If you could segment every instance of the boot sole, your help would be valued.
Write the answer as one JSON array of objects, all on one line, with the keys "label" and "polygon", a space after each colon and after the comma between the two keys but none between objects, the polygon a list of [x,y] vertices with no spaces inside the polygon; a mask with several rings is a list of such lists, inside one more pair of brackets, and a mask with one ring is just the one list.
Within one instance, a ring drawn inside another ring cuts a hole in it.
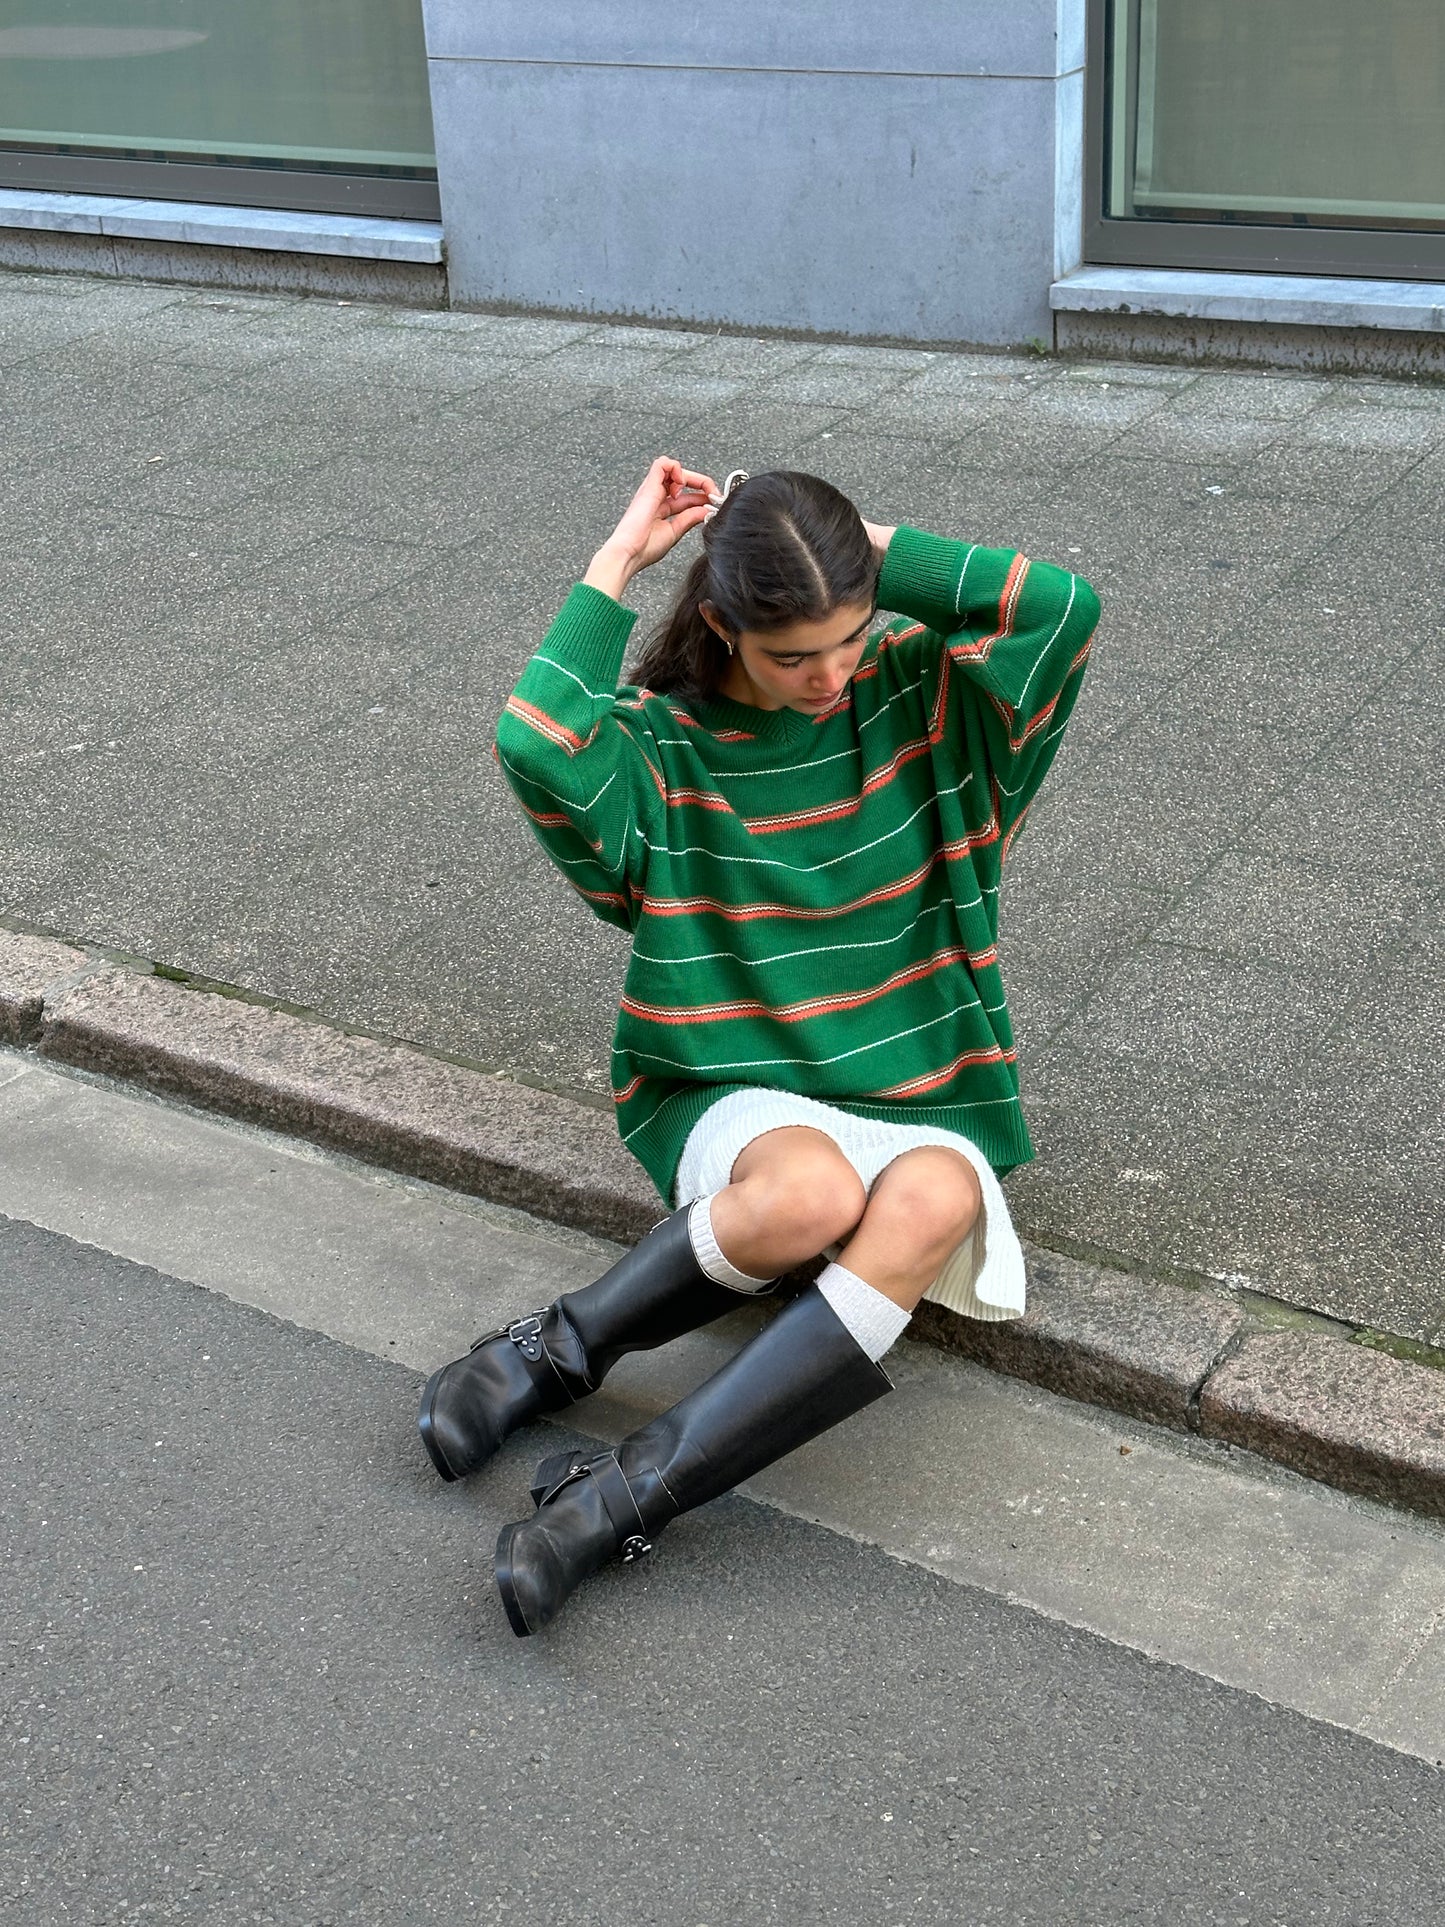
[{"label": "boot sole", "polygon": [[418,1411],[418,1428],[422,1442],[435,1469],[443,1480],[454,1483],[459,1476],[446,1461],[434,1431],[434,1412],[435,1400],[445,1369],[441,1368],[429,1378],[423,1390]]},{"label": "boot sole", "polygon": [[511,1628],[518,1637],[530,1637],[532,1630],[525,1618],[516,1595],[512,1573],[511,1548],[513,1537],[518,1528],[515,1523],[502,1528],[496,1547],[494,1573],[496,1584]]}]

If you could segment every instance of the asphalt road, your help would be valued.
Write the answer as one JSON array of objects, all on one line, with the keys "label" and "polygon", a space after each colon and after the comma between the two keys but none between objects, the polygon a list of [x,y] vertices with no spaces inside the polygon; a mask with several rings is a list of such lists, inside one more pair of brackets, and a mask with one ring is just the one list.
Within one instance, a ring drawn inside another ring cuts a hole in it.
[{"label": "asphalt road", "polygon": [[292,1924],[528,1921],[669,1927],[770,1922],[1220,1923],[1218,1927],[1417,1926],[1439,1914],[1445,1776],[1423,1763],[1130,1651],[746,1500],[728,1499],[673,1528],[647,1568],[602,1574],[538,1640],[514,1640],[489,1585],[495,1529],[524,1506],[529,1464],[556,1436],[526,1438],[469,1487],[442,1488],[424,1463],[413,1432],[416,1374],[46,1230],[0,1218],[0,1302],[4,1323],[3,1783],[0,1787],[0,1911],[19,1927],[88,1927],[140,1920]]}]

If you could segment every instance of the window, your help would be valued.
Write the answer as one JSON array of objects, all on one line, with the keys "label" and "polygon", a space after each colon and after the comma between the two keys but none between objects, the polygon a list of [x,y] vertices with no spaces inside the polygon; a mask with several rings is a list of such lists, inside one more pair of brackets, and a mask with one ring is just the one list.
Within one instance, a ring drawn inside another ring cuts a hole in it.
[{"label": "window", "polygon": [[301,208],[435,216],[438,203],[420,0],[0,0],[0,184]]},{"label": "window", "polygon": [[1090,203],[1085,255],[1095,261],[1445,280],[1445,4],[1440,0],[1093,0],[1090,23]]}]

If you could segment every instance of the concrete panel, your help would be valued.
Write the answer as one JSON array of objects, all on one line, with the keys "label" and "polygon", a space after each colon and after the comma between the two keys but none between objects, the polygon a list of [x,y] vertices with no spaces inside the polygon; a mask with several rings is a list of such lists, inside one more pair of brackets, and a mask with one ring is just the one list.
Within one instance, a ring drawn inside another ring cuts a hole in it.
[{"label": "concrete panel", "polygon": [[453,305],[497,303],[654,318],[1001,345],[1047,333],[1054,252],[1055,82],[869,78],[432,61],[432,95]]},{"label": "concrete panel", "polygon": [[1086,63],[1088,0],[1056,0],[1056,43],[1059,74],[1083,70]]},{"label": "concrete panel", "polygon": [[796,0],[782,8],[772,0],[738,0],[727,8],[640,9],[633,0],[588,0],[569,6],[538,7],[533,0],[492,0],[483,8],[471,0],[423,0],[427,48],[431,57],[658,66],[891,73],[1052,76],[1082,62],[1084,0],[907,0],[886,10],[835,0]]},{"label": "concrete panel", "polygon": [[1081,70],[1058,81],[1055,91],[1054,259],[1056,276],[1067,275],[1081,264],[1083,248],[1084,149],[1085,80]]}]

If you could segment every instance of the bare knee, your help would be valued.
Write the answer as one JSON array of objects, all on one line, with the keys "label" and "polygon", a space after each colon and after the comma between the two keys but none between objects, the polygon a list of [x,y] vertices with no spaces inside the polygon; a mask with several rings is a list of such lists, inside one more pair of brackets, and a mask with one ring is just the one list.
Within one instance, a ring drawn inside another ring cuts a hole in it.
[{"label": "bare knee", "polygon": [[735,1164],[729,1191],[760,1234],[776,1240],[789,1265],[804,1261],[847,1237],[862,1218],[868,1199],[856,1171],[826,1134],[803,1127],[791,1127],[766,1134],[748,1145]]},{"label": "bare knee", "polygon": [[977,1174],[965,1157],[943,1146],[924,1146],[903,1154],[887,1166],[876,1182],[868,1206],[869,1225],[880,1231],[886,1228],[901,1244],[915,1251],[921,1261],[941,1264],[975,1227],[982,1210],[982,1194]]}]

